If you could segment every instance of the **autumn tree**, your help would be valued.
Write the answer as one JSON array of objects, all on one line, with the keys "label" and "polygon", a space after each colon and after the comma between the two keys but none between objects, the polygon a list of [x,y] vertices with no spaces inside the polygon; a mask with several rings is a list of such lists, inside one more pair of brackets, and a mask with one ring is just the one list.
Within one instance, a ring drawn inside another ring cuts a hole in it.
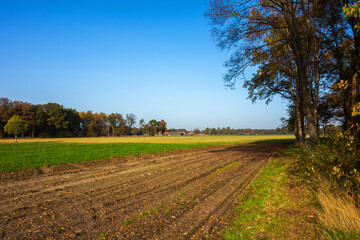
[{"label": "autumn tree", "polygon": [[[28,127],[29,128],[33,128],[34,124],[34,116],[33,118],[34,113],[31,111],[32,107],[32,104],[26,102],[18,101],[13,101],[14,114],[22,117],[20,118],[23,119]],[[23,138],[24,136],[23,137],[24,132],[23,131],[22,136]]]},{"label": "autumn tree", "polygon": [[166,133],[167,127],[166,129],[167,123],[163,120],[157,121],[154,119],[153,119],[149,121],[145,126],[146,131],[151,135],[154,136],[158,133],[161,132],[162,135],[165,131]]},{"label": "autumn tree", "polygon": [[44,127],[45,123],[45,114],[42,108],[38,105],[32,105],[31,110],[32,114],[33,112],[32,119],[33,117],[32,122],[33,122],[31,126],[30,127],[31,137],[34,137],[42,131]]},{"label": "autumn tree", "polygon": [[66,116],[65,119],[68,123],[66,130],[62,133],[64,137],[74,137],[79,136],[81,135],[81,131],[80,127],[81,123],[81,119],[77,111],[74,109],[66,108],[68,109],[65,109]]},{"label": "autumn tree", "polygon": [[4,127],[7,123],[10,118],[14,115],[14,110],[13,106],[12,101],[7,98],[0,98],[0,137],[4,137]]},{"label": "autumn tree", "polygon": [[26,131],[27,131],[27,126],[24,120],[21,119],[18,115],[14,115],[14,116],[10,118],[6,125],[4,127],[4,131],[8,133],[9,134],[14,134],[15,136],[15,142],[17,142],[17,135]]},{"label": "autumn tree", "polygon": [[131,135],[131,130],[135,123],[136,123],[136,119],[137,119],[135,114],[129,113],[127,114],[126,115],[125,121],[127,129],[127,134],[130,135]]},{"label": "autumn tree", "polygon": [[207,127],[204,131],[204,133],[209,135],[210,133],[210,128]]},{"label": "autumn tree", "polygon": [[85,112],[80,112],[79,115],[81,120],[81,124],[80,127],[84,135],[85,136],[89,136],[89,127],[91,123],[93,120],[93,115],[92,111],[89,111]]},{"label": "autumn tree", "polygon": [[[112,113],[108,115],[102,112],[98,113],[93,113],[92,111],[82,112],[78,112],[74,109],[66,108],[61,105],[56,103],[38,104],[36,105],[29,103],[18,101],[12,101],[6,98],[0,98],[0,138],[4,137],[5,132],[4,127],[12,116],[17,115],[26,123],[29,131],[29,136],[36,137],[36,136],[45,137],[77,137],[82,136],[86,137],[108,136],[131,134],[137,130],[134,126],[136,122],[136,118],[135,114],[127,114],[125,120],[122,114],[116,113]],[[153,134],[166,131],[166,123],[164,120],[158,121],[155,120],[156,124],[150,128]],[[141,130],[135,133],[140,134],[146,131],[150,132],[148,125],[142,118],[140,125]],[[24,131],[20,133],[26,133]]]},{"label": "autumn tree", "polygon": [[158,123],[158,132],[161,132],[161,134],[164,134],[165,131],[166,133],[167,129],[167,124],[164,120],[160,120]]},{"label": "autumn tree", "polygon": [[50,133],[50,136],[55,137],[61,130],[66,129],[69,123],[66,119],[66,113],[64,108],[62,105],[55,103],[48,103],[43,106],[44,108],[45,116],[48,128],[48,132]]},{"label": "autumn tree", "polygon": [[149,132],[150,135],[155,136],[157,134],[158,126],[158,122],[154,119],[153,119],[149,121],[146,127],[148,132]]},{"label": "autumn tree", "polygon": [[[360,3],[355,0],[345,1],[330,1],[331,3],[330,7],[333,12],[338,13],[335,18],[340,20],[340,24],[335,25],[331,30],[335,34],[341,37],[338,45],[334,46],[333,51],[337,65],[336,65],[338,72],[338,83],[340,87],[339,93],[342,97],[342,104],[344,111],[345,120],[344,125],[345,129],[350,129],[355,136],[360,137],[359,131],[360,117],[356,114],[356,110],[359,104],[360,98],[359,92],[360,82],[359,77],[360,79]],[[342,10],[339,14],[338,12]]]},{"label": "autumn tree", "polygon": [[197,134],[195,135],[201,134],[201,132],[199,128],[195,128],[194,130],[194,134]]},{"label": "autumn tree", "polygon": [[[317,34],[317,19],[319,15],[319,6],[316,1],[297,1],[283,0],[279,1],[267,0],[250,1],[246,0],[213,0],[206,15],[212,26],[212,34],[221,50],[233,49],[234,53],[225,65],[229,69],[223,80],[228,86],[233,87],[237,79],[241,77],[249,66],[259,67],[254,85],[249,84],[244,87],[253,87],[253,94],[264,94],[259,98],[266,98],[275,94],[281,94],[285,88],[287,97],[294,101],[295,96],[299,103],[293,102],[299,106],[300,119],[305,116],[310,135],[310,141],[313,146],[318,140],[318,133],[316,111],[316,102],[318,98],[319,68],[320,46]],[[260,88],[259,92],[256,91],[258,81],[267,81],[265,88]],[[291,84],[297,95],[291,96],[290,86]],[[284,67],[290,68],[288,72]]]},{"label": "autumn tree", "polygon": [[144,131],[146,127],[145,125],[146,125],[145,121],[142,117],[139,121],[139,124],[140,130],[142,134],[143,135],[144,135]]},{"label": "autumn tree", "polygon": [[108,116],[108,120],[111,128],[112,128],[112,136],[114,136],[117,130],[120,131],[119,128],[123,126],[125,123],[125,121],[122,115],[122,114],[117,113],[113,113]]}]

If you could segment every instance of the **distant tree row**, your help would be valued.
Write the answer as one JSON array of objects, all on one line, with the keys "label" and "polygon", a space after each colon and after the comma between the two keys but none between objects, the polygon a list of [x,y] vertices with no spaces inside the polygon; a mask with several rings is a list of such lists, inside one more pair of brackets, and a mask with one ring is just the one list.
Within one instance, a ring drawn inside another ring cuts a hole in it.
[{"label": "distant tree row", "polygon": [[15,115],[19,116],[26,124],[26,130],[21,133],[22,136],[37,137],[86,137],[109,136],[132,135],[138,135],[147,134],[154,135],[160,132],[166,132],[166,123],[163,119],[162,121],[150,120],[147,124],[142,118],[139,123],[139,128],[136,128],[137,124],[137,118],[135,114],[129,113],[124,116],[119,113],[104,114],[103,112],[99,113],[93,113],[92,111],[82,112],[78,112],[74,109],[64,107],[57,103],[38,104],[36,105],[30,103],[18,101],[12,101],[6,98],[0,98],[0,138],[6,137],[8,131],[3,131],[10,118]]},{"label": "distant tree row", "polygon": [[283,126],[285,127],[281,127],[274,129],[254,129],[246,128],[238,129],[234,129],[230,127],[216,128],[206,128],[203,130],[198,129],[200,128],[195,128],[194,130],[189,132],[185,129],[171,129],[167,130],[171,133],[173,132],[184,133],[191,133],[191,132],[195,135],[201,134],[212,135],[260,135],[281,134],[289,134],[294,133],[288,129],[287,126]]},{"label": "distant tree row", "polygon": [[[223,128],[225,127],[221,128],[217,127],[219,128],[207,128],[201,132],[204,134],[213,135],[257,135],[278,134],[289,134],[291,133],[286,127],[274,129],[252,129],[248,128],[242,129],[233,129],[229,127]],[[194,131],[195,135],[200,130],[196,129]]]},{"label": "distant tree row", "polygon": [[[99,113],[93,113],[92,111],[78,112],[74,109],[66,108],[59,104],[55,103],[39,104],[35,105],[30,103],[19,101],[12,101],[6,98],[0,98],[0,138],[16,135],[31,137],[87,137],[110,136],[135,135],[162,135],[166,132],[180,132],[182,133],[189,132],[185,129],[171,129],[167,130],[167,123],[163,120],[158,121],[153,119],[148,122],[141,118],[137,125],[137,118],[135,114],[129,113],[124,116],[119,113],[104,114],[103,112]],[[192,131],[195,134],[222,135],[252,135],[275,134],[286,134],[290,132],[287,128],[267,129],[233,129],[229,127],[224,128],[208,128],[201,130],[197,128]],[[8,125],[8,131],[6,131],[6,125],[13,116],[18,122],[21,119],[25,124],[20,132],[10,130],[10,125]]]}]

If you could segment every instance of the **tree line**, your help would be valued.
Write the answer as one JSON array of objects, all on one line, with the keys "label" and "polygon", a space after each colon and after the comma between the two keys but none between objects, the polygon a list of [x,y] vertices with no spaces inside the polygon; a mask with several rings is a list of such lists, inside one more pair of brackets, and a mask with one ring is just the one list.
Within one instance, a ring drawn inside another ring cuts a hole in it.
[{"label": "tree line", "polygon": [[[289,117],[288,122],[292,127],[298,142],[304,142],[307,131],[310,136],[310,142],[313,147],[318,142],[320,125],[325,125],[332,120],[341,121],[343,128],[359,138],[360,108],[359,85],[360,63],[360,2],[353,0],[275,0],[211,0],[209,8],[205,15],[211,26],[212,35],[221,50],[233,50],[232,56],[224,63],[228,70],[223,79],[228,87],[234,87],[237,80],[244,78],[243,85],[248,91],[251,101],[264,100],[269,103],[276,94],[289,101]],[[244,77],[245,69],[256,66],[256,72],[249,80]]]},{"label": "tree line", "polygon": [[12,117],[17,116],[26,124],[26,131],[22,131],[21,135],[31,137],[87,137],[110,136],[133,135],[141,135],[146,134],[153,135],[166,131],[167,123],[163,120],[158,121],[153,119],[146,123],[144,119],[140,119],[139,124],[137,124],[137,115],[129,113],[124,116],[119,113],[106,114],[102,112],[98,114],[91,111],[82,112],[78,112],[74,109],[64,107],[57,103],[35,104],[19,101],[12,101],[7,98],[0,98],[0,138],[8,136],[5,127]]},{"label": "tree line", "polygon": [[[253,129],[247,128],[239,129],[235,129],[228,127],[224,128],[226,127],[221,128],[220,127],[216,128],[206,128],[200,133],[211,135],[263,135],[284,134],[290,134],[290,132],[287,127],[281,127],[274,129]],[[200,132],[197,128],[196,130],[195,128],[194,133]]]}]

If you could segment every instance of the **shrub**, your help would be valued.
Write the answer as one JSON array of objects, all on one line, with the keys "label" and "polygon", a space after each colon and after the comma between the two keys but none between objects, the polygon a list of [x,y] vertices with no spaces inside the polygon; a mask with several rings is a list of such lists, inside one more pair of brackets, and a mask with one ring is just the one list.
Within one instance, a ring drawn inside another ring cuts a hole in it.
[{"label": "shrub", "polygon": [[298,169],[306,176],[311,177],[315,177],[313,176],[324,178],[330,182],[335,182],[341,189],[349,189],[351,194],[358,198],[360,195],[360,160],[359,152],[356,150],[357,142],[349,132],[336,131],[331,134],[312,150],[309,146],[304,146],[301,151],[299,156],[299,160],[297,164]]}]

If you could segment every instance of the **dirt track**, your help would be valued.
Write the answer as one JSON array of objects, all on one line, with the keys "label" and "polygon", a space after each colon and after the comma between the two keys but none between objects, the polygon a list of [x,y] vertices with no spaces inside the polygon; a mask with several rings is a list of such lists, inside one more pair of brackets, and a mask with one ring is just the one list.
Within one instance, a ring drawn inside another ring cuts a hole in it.
[{"label": "dirt track", "polygon": [[111,239],[191,239],[216,238],[233,206],[236,198],[247,184],[251,181],[273,152],[287,144],[247,144],[234,147],[213,147],[125,157],[49,167],[44,167],[39,170],[31,170],[15,173],[0,173],[1,182],[0,191],[0,239],[96,239],[101,236]]}]

